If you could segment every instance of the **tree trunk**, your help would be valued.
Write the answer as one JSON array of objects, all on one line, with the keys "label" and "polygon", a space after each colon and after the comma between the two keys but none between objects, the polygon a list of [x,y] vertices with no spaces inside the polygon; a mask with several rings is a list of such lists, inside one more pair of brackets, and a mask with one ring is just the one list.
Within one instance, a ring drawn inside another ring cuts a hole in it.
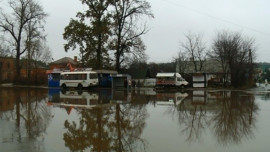
[{"label": "tree trunk", "polygon": [[119,51],[117,51],[116,56],[116,68],[115,66],[116,71],[119,71],[120,69],[120,55]]},{"label": "tree trunk", "polygon": [[20,73],[21,75],[20,71],[21,67],[20,66],[20,55],[17,55],[20,53],[17,53],[16,58],[15,64],[16,62],[15,67],[16,65],[16,77],[15,75],[16,78],[20,77]]},{"label": "tree trunk", "polygon": [[97,69],[101,69],[102,65],[101,67],[102,64],[100,63],[102,62],[101,57],[102,45],[101,34],[99,34],[98,39],[98,43],[97,58],[97,63],[96,67]]}]

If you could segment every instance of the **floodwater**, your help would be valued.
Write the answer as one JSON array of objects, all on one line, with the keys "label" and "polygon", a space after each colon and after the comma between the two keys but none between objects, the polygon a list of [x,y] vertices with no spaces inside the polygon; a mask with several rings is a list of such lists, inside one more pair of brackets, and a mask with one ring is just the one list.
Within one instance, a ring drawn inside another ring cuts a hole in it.
[{"label": "floodwater", "polygon": [[255,151],[260,152],[269,151],[270,147],[269,141],[270,137],[270,92],[264,91],[260,92],[250,91],[232,91],[200,90],[181,92],[156,92],[152,89],[130,90],[132,91],[106,89],[83,92],[71,91],[62,92],[58,90],[19,88],[0,88],[0,152],[43,152],[72,151],[105,152],[105,151],[116,152],[177,152],[181,151],[192,152],[253,152]]}]

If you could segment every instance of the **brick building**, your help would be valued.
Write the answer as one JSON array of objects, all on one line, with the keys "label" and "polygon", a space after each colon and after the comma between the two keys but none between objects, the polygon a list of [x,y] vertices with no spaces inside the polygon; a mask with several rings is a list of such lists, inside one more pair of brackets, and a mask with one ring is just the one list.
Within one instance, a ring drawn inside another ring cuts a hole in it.
[{"label": "brick building", "polygon": [[[10,57],[0,57],[0,83],[12,83],[16,75],[16,72],[15,59]],[[46,73],[46,67],[42,66],[38,64],[31,63],[30,66],[30,72],[31,78],[37,78],[40,80],[42,79],[47,80]],[[21,71],[20,71],[22,80],[23,79],[25,79],[28,77],[27,72],[28,74],[27,60],[21,60]]]},{"label": "brick building", "polygon": [[16,71],[15,66],[15,59],[7,57],[0,57],[0,83],[3,82],[12,82],[14,79]]}]

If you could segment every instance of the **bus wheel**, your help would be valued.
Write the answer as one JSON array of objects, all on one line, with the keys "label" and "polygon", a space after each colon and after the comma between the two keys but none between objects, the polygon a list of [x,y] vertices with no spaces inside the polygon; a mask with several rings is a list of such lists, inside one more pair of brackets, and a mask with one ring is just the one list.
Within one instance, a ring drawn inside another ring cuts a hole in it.
[{"label": "bus wheel", "polygon": [[67,88],[65,84],[62,84],[61,86],[63,90],[67,90],[65,89]]},{"label": "bus wheel", "polygon": [[80,84],[78,84],[78,90],[82,90],[83,88],[84,87]]},{"label": "bus wheel", "polygon": [[183,85],[181,85],[180,88],[183,89],[186,87]]}]

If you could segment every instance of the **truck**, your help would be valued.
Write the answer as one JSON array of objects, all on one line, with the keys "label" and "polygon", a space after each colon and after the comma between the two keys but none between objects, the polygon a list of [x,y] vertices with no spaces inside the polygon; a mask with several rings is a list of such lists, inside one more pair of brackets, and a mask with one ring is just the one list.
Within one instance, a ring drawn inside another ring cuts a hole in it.
[{"label": "truck", "polygon": [[181,89],[185,88],[188,84],[188,82],[178,73],[157,73],[156,78],[156,88],[181,88]]}]

